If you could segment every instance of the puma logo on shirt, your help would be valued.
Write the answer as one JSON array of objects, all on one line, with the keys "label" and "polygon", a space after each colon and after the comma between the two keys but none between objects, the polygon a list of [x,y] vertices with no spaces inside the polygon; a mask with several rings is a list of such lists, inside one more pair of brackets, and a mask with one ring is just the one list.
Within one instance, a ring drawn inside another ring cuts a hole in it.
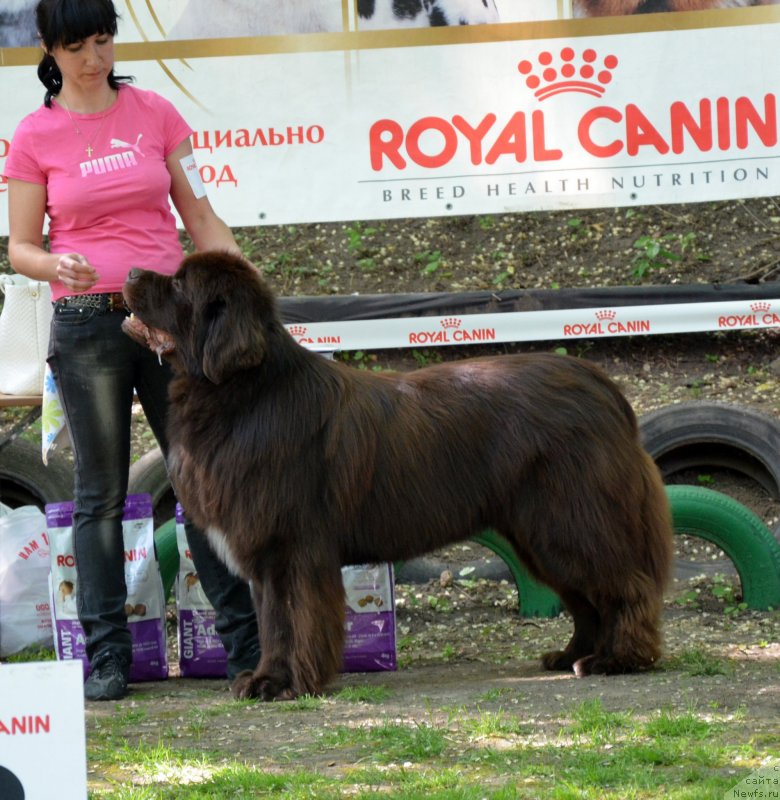
[{"label": "puma logo on shirt", "polygon": [[121,153],[114,154],[85,161],[80,163],[81,175],[84,178],[93,175],[100,175],[119,170],[138,166],[138,162],[133,151],[129,150]]}]

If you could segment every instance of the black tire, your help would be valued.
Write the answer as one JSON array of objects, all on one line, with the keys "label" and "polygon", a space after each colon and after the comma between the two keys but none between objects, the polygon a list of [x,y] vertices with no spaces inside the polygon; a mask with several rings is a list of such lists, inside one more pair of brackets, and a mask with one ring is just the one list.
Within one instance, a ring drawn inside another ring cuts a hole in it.
[{"label": "black tire", "polygon": [[13,508],[31,504],[43,510],[47,503],[68,501],[73,499],[74,478],[72,465],[62,455],[50,454],[48,466],[42,463],[40,443],[34,443],[22,438],[15,438],[0,447],[0,502]]},{"label": "black tire", "polygon": [[424,583],[437,578],[446,570],[450,570],[456,577],[465,569],[469,570],[467,574],[470,579],[505,580],[511,581],[514,577],[507,563],[499,556],[494,553],[486,553],[485,558],[480,558],[464,563],[455,564],[431,555],[416,557],[408,561],[396,563],[396,581],[408,584]]},{"label": "black tire", "polygon": [[147,453],[131,465],[129,473],[128,494],[147,493],[151,494],[154,513],[155,530],[175,516],[176,499],[167,472],[166,466],[160,448],[155,448]]},{"label": "black tire", "polygon": [[732,470],[756,480],[774,499],[780,499],[780,421],[774,417],[743,405],[705,401],[668,406],[641,416],[639,422],[643,445],[658,465],[665,479],[687,469],[712,467]]},{"label": "black tire", "polygon": [[[780,499],[780,421],[773,416],[744,405],[712,401],[694,401],[687,403],[668,406],[641,416],[639,422],[643,445],[659,467],[667,484],[690,483],[690,476],[685,477],[686,470],[726,470],[749,479],[775,500]],[[734,569],[730,561],[695,562],[677,559],[675,571],[679,579],[702,573],[732,573]],[[780,539],[780,530],[774,534]]]}]

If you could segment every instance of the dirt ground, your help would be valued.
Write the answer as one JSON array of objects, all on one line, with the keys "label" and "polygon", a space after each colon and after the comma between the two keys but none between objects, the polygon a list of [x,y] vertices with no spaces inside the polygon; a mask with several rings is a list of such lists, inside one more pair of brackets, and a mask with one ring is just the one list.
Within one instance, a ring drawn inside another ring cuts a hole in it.
[{"label": "dirt ground", "polygon": [[[384,723],[447,726],[454,720],[494,712],[522,722],[525,742],[543,744],[565,737],[573,709],[588,701],[599,701],[605,710],[649,717],[661,710],[678,714],[695,713],[727,720],[731,742],[754,742],[757,750],[777,745],[780,708],[780,614],[772,612],[725,613],[726,605],[708,591],[706,582],[699,582],[699,597],[693,604],[681,599],[692,585],[673,587],[665,614],[666,656],[654,671],[636,675],[576,678],[571,674],[544,672],[537,655],[564,642],[572,630],[568,618],[524,620],[517,612],[517,597],[513,585],[494,581],[462,582],[457,579],[444,588],[439,581],[398,587],[399,670],[395,671],[341,675],[316,705],[233,703],[224,681],[171,678],[167,681],[135,685],[122,703],[88,703],[87,712],[88,737],[96,737],[118,716],[126,720],[121,729],[131,747],[143,743],[151,747],[162,741],[170,748],[197,748],[223,758],[244,761],[266,771],[297,769],[315,771],[333,777],[345,775],[359,756],[329,742],[328,734],[342,727],[370,729]],[[90,766],[90,786],[97,787],[122,776],[108,776]],[[193,782],[206,777],[193,771]],[[500,747],[502,742],[491,739],[490,747]],[[363,692],[355,700],[348,691]]]}]

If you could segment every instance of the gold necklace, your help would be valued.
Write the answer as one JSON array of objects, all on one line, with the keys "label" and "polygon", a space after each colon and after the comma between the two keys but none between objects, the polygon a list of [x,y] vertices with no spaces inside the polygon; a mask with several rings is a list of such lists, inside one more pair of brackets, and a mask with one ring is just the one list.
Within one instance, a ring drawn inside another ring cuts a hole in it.
[{"label": "gold necklace", "polygon": [[[90,159],[94,150],[92,146],[95,142],[101,131],[104,123],[108,115],[108,109],[105,114],[100,119],[100,124],[97,130],[89,141],[88,139],[85,151]],[[75,121],[64,98],[58,98],[58,99],[65,109],[77,135],[82,138],[85,138],[82,132]]]}]

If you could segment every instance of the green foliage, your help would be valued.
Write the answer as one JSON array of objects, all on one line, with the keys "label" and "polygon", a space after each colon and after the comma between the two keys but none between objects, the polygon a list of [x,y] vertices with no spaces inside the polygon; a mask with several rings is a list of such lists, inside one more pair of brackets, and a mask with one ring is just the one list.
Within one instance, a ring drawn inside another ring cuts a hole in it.
[{"label": "green foliage", "polygon": [[585,735],[592,739],[600,742],[612,740],[618,731],[626,727],[630,720],[630,715],[623,712],[611,712],[606,710],[600,698],[584,702],[574,709],[572,730],[575,735]]},{"label": "green foliage", "polygon": [[647,235],[641,236],[633,243],[633,247],[639,251],[632,260],[634,267],[633,273],[635,277],[642,279],[650,270],[661,270],[671,261],[678,261],[682,259],[681,255],[669,249],[668,245],[670,241],[674,241],[677,237],[672,234],[666,234],[658,237]]},{"label": "green foliage", "polygon": [[571,236],[572,240],[576,241],[591,238],[593,234],[593,230],[589,227],[583,219],[578,217],[571,217],[566,220],[567,228]]},{"label": "green foliage", "polygon": [[10,655],[4,659],[10,663],[19,663],[56,660],[56,654],[53,648],[40,646],[32,646]]},{"label": "green foliage", "polygon": [[359,369],[375,371],[375,372],[383,370],[381,365],[377,363],[377,358],[376,354],[360,350],[356,351],[340,351],[335,354],[336,359]]},{"label": "green foliage", "polygon": [[378,232],[377,228],[369,226],[363,226],[361,222],[356,222],[346,228],[348,246],[350,250],[360,250],[364,248],[367,240]]},{"label": "green foliage", "polygon": [[420,271],[420,276],[428,276],[432,275],[438,271],[442,264],[442,254],[438,249],[433,251],[425,251],[415,254],[414,258],[416,262],[422,265]]},{"label": "green foliage", "polygon": [[419,368],[430,366],[431,364],[442,363],[443,359],[441,353],[436,350],[425,349],[421,351],[414,349],[411,354]]},{"label": "green foliage", "polygon": [[364,703],[377,704],[386,702],[393,696],[393,692],[389,689],[382,686],[358,685],[356,686],[347,686],[339,690],[334,696],[334,700],[352,703]]},{"label": "green foliage", "polygon": [[667,668],[680,670],[691,676],[703,676],[730,675],[733,671],[733,667],[725,661],[698,647],[683,651],[667,659]]},{"label": "green foliage", "polygon": [[632,259],[633,268],[633,275],[639,279],[644,278],[649,272],[662,270],[674,262],[682,261],[690,251],[695,259],[701,261],[706,261],[710,258],[702,253],[695,250],[696,234],[692,232],[682,234],[644,235],[636,239],[633,244],[633,248],[639,251]]}]

